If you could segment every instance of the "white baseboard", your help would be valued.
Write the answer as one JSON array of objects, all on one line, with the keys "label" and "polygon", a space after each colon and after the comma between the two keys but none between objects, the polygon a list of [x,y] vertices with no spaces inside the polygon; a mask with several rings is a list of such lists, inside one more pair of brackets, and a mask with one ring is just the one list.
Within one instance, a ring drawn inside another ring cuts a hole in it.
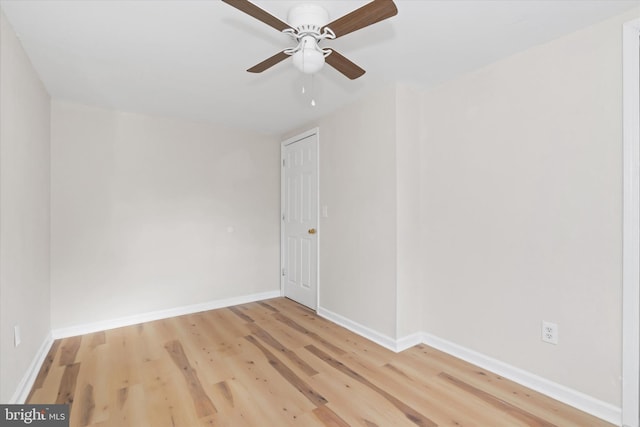
[{"label": "white baseboard", "polygon": [[36,379],[40,369],[52,345],[54,340],[50,332],[45,338],[24,375],[17,387],[16,390],[8,403],[11,404],[24,404]]},{"label": "white baseboard", "polygon": [[281,296],[281,291],[277,290],[237,297],[230,298],[168,309],[145,313],[114,319],[73,326],[55,329],[52,332],[53,339],[58,339],[87,334],[152,321],[189,314],[226,307],[279,297]]},{"label": "white baseboard", "polygon": [[396,340],[324,308],[319,307],[317,313],[321,316],[337,324],[394,352],[400,352],[418,344],[425,344],[506,378],[545,395],[620,427],[622,413],[620,408],[565,386],[561,385],[539,376],[483,354],[427,333],[418,332]]},{"label": "white baseboard", "polygon": [[331,321],[347,329],[384,347],[395,352],[396,350],[396,341],[392,338],[380,333],[340,315],[324,308],[319,307],[317,311],[318,315]]},{"label": "white baseboard", "polygon": [[480,353],[429,334],[423,333],[423,343],[499,375],[552,398],[618,426],[621,426],[621,408],[599,400],[593,397],[541,377]]},{"label": "white baseboard", "polygon": [[402,338],[399,338],[396,342],[396,352],[401,352],[416,345],[424,343],[424,333],[420,332],[417,332]]}]

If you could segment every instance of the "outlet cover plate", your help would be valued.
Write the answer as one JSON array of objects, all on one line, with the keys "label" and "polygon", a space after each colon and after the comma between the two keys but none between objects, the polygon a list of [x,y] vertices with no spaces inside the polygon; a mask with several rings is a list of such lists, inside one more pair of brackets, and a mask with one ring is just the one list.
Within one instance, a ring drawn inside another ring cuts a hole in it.
[{"label": "outlet cover plate", "polygon": [[558,325],[555,323],[546,321],[542,321],[542,341],[552,344],[557,345],[558,343]]}]

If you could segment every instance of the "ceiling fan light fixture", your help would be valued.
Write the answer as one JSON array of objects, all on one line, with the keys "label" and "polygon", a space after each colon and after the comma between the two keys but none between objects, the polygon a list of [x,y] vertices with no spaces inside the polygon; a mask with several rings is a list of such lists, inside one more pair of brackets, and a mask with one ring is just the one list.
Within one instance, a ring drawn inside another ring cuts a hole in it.
[{"label": "ceiling fan light fixture", "polygon": [[325,62],[324,55],[322,52],[313,48],[306,47],[299,50],[292,55],[293,65],[302,72],[308,74],[313,74],[321,70]]}]

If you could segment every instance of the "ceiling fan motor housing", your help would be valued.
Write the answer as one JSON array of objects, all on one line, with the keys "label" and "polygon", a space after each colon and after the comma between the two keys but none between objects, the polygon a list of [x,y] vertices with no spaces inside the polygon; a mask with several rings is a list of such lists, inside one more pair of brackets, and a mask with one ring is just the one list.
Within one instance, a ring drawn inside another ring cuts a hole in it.
[{"label": "ceiling fan motor housing", "polygon": [[320,6],[313,4],[301,4],[290,9],[288,15],[288,24],[297,29],[300,33],[311,32],[320,33],[321,28],[329,22],[329,16],[327,10]]}]

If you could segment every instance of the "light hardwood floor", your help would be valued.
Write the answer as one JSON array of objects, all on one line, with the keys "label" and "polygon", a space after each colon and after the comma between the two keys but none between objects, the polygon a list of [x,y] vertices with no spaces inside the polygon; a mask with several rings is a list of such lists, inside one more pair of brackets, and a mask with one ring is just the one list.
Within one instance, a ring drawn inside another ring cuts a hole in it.
[{"label": "light hardwood floor", "polygon": [[71,426],[158,427],[243,426],[450,426],[514,427],[521,426],[611,426],[604,422],[507,380],[424,345],[419,345],[396,354],[317,316],[311,311],[287,299],[280,298],[189,315],[55,341],[43,365],[28,399],[28,403],[70,403]]}]

